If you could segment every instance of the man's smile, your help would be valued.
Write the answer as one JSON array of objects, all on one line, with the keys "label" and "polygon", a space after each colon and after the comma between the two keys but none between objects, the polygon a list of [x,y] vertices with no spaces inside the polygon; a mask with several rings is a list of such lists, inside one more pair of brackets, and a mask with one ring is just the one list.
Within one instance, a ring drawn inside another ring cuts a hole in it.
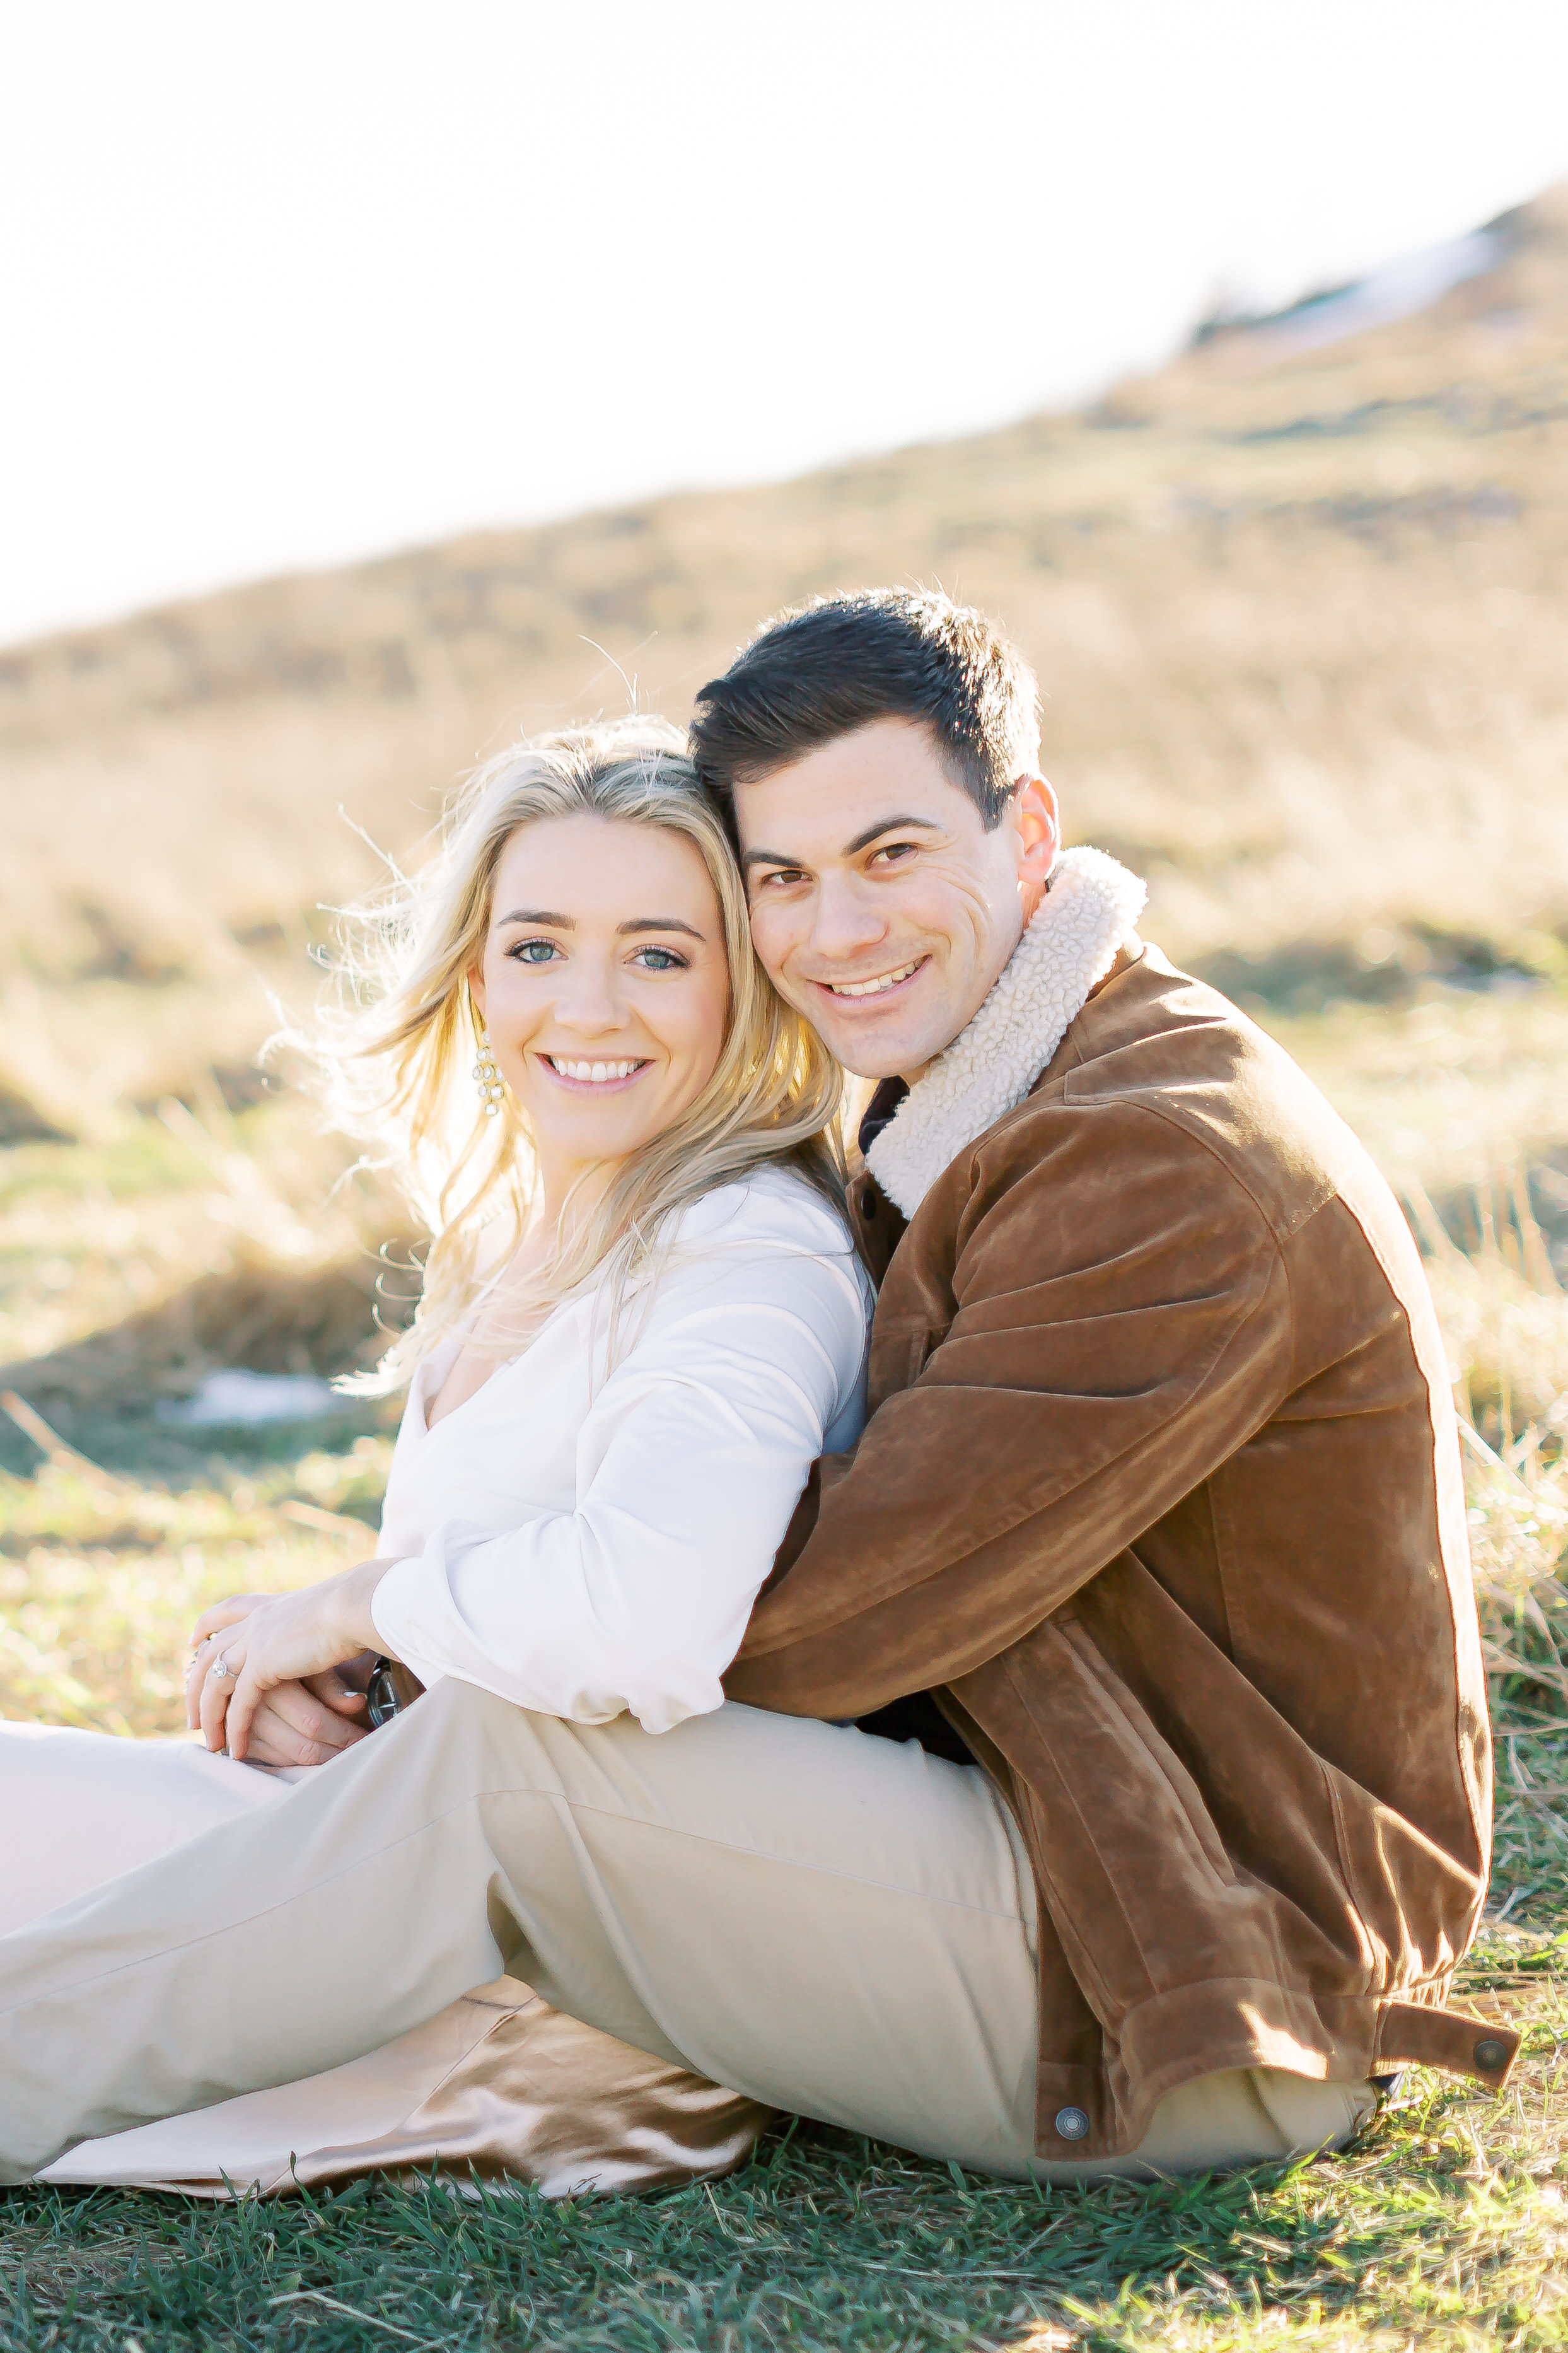
[{"label": "man's smile", "polygon": [[825,981],[816,984],[837,998],[860,999],[881,996],[907,982],[930,960],[927,956],[921,955],[894,969],[854,982],[838,983]]}]

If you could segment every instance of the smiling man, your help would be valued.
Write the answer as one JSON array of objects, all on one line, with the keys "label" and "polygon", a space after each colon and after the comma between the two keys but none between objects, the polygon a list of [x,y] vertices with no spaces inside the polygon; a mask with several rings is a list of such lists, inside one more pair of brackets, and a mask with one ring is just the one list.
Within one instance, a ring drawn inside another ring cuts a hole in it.
[{"label": "smiling man", "polygon": [[[782,990],[804,1011],[846,1066],[866,1076],[916,1078],[989,996],[1043,896],[1060,842],[1056,797],[1043,777],[1024,772],[1010,795],[976,798],[953,783],[951,765],[927,727],[904,715],[879,717],[812,750],[787,768],[760,776],[744,789],[745,863],[757,951]],[[847,840],[842,838],[847,809],[869,821]],[[774,833],[793,848],[769,847]]]},{"label": "smiling man", "polygon": [[1060,850],[1057,802],[1039,773],[1036,683],[1020,656],[978,615],[935,596],[889,591],[823,602],[773,623],[699,700],[691,743],[703,778],[733,818],[763,964],[849,1070],[875,1082],[851,1197],[863,1248],[882,1284],[870,1349],[870,1421],[856,1451],[819,1463],[725,1688],[757,1709],[847,1721],[982,1769],[1005,1797],[1027,1856],[1018,1915],[1039,1996],[1035,2019],[990,2021],[997,2048],[1033,2039],[1026,2136],[1039,2163],[1094,2170],[1205,2166],[1342,2142],[1373,2105],[1377,2077],[1404,2060],[1502,2081],[1514,2042],[1443,2006],[1485,1894],[1489,1825],[1489,1736],[1453,1412],[1428,1290],[1396,1204],[1363,1151],[1289,1058],[1239,1013],[1138,938],[1143,885],[1095,849]]}]

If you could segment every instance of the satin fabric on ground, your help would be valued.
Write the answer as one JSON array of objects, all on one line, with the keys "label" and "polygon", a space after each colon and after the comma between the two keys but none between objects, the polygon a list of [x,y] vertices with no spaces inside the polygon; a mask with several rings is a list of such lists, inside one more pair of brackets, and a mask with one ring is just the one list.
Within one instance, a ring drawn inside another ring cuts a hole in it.
[{"label": "satin fabric on ground", "polygon": [[[546,2194],[661,2187],[727,2170],[747,2158],[773,2111],[563,2015],[517,1980],[502,1978],[450,2003],[429,2021],[373,2052],[316,2075],[80,2144],[41,2177],[53,2182],[139,2187],[219,2198],[253,2189],[266,2195],[374,2171],[400,2174],[434,2167],[461,2176],[509,2177],[535,2184]],[[65,1728],[0,1725],[0,1810],[6,1823],[5,1873],[0,1875],[0,1934],[7,1933],[202,1834],[268,1807],[304,1777],[301,1768],[277,1774],[212,1756],[193,1741],[133,1741]]]}]

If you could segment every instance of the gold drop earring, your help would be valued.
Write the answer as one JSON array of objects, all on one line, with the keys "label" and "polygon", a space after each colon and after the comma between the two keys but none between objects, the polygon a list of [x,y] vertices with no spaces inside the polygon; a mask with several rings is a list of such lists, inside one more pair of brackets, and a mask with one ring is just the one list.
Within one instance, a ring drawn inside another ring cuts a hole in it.
[{"label": "gold drop earring", "polygon": [[487,1028],[479,1032],[479,1057],[472,1072],[486,1116],[494,1117],[500,1114],[505,1092],[504,1082],[500,1078],[495,1059],[489,1032]]}]

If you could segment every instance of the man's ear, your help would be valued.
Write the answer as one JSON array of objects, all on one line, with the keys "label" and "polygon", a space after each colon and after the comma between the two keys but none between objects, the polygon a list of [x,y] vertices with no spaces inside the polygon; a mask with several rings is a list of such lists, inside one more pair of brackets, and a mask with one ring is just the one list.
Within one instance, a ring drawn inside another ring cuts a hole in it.
[{"label": "man's ear", "polygon": [[1019,777],[1015,789],[1013,813],[1018,837],[1017,871],[1026,923],[1033,917],[1060,849],[1060,822],[1057,797],[1049,782],[1039,775]]}]

